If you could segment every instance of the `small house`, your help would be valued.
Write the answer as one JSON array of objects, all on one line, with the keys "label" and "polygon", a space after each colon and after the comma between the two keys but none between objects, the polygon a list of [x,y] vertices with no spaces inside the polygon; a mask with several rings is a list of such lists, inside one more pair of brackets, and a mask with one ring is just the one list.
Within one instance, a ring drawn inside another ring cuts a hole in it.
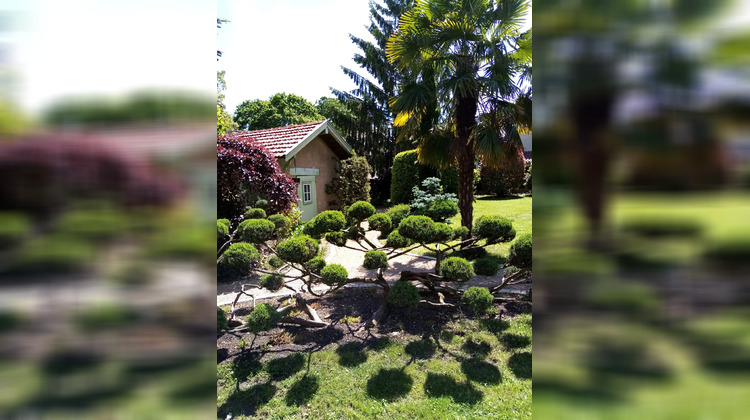
[{"label": "small house", "polygon": [[247,137],[264,146],[276,157],[282,170],[291,176],[298,185],[297,191],[299,198],[298,205],[302,213],[302,221],[308,221],[320,212],[331,208],[328,203],[335,198],[325,193],[325,187],[335,178],[338,160],[349,158],[353,153],[352,148],[334,128],[329,121],[316,122],[238,133],[239,138]]}]

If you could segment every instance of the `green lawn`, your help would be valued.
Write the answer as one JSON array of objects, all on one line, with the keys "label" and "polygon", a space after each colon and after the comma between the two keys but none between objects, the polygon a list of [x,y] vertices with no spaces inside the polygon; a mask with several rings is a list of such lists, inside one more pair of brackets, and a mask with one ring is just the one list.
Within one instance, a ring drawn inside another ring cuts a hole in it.
[{"label": "green lawn", "polygon": [[218,414],[221,419],[231,412],[235,418],[248,418],[255,416],[262,418],[359,419],[383,418],[404,419],[425,419],[448,418],[475,419],[499,418],[531,419],[531,314],[522,314],[509,321],[460,319],[439,327],[434,325],[425,337],[406,339],[383,337],[365,342],[355,341],[333,349],[310,353],[294,353],[281,359],[256,361],[248,358],[243,362],[223,363],[218,366]]}]

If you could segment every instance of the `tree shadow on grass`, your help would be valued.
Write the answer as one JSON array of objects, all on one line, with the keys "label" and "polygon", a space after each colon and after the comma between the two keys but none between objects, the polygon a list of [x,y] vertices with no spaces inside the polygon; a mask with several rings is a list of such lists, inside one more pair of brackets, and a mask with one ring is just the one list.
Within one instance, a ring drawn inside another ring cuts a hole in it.
[{"label": "tree shadow on grass", "polygon": [[499,338],[502,332],[510,327],[510,322],[500,319],[480,319],[479,323],[482,329],[486,330],[495,335]]},{"label": "tree shadow on grass", "polygon": [[475,358],[465,359],[461,362],[461,371],[466,375],[469,380],[483,384],[498,385],[502,380],[502,376],[498,367],[488,362]]},{"label": "tree shadow on grass", "polygon": [[392,345],[392,341],[389,337],[385,336],[374,339],[367,344],[368,349],[375,351],[381,351]]},{"label": "tree shadow on grass", "polygon": [[531,339],[527,336],[516,334],[505,333],[500,338],[499,336],[499,340],[505,348],[507,350],[511,350],[518,349],[526,347],[531,343]]},{"label": "tree shadow on grass", "polygon": [[227,400],[227,401],[218,408],[217,413],[219,417],[224,418],[230,413],[234,416],[244,415],[245,416],[253,416],[256,412],[258,408],[270,402],[278,389],[271,383],[262,383],[241,391],[234,392]]},{"label": "tree shadow on grass", "polygon": [[268,361],[265,368],[272,380],[277,381],[285,379],[290,377],[304,368],[305,364],[305,357],[300,353],[295,353],[288,356]]},{"label": "tree shadow on grass", "polygon": [[378,372],[368,380],[366,389],[369,396],[376,399],[383,399],[389,401],[393,401],[404,396],[409,393],[413,385],[413,379],[401,369],[385,369],[381,368]]},{"label": "tree shadow on grass", "polygon": [[305,374],[291,386],[285,398],[286,405],[291,406],[293,405],[300,406],[311,400],[319,388],[319,378],[315,375]]},{"label": "tree shadow on grass", "polygon": [[491,345],[484,340],[479,339],[476,343],[473,339],[469,339],[464,342],[461,348],[464,352],[468,354],[473,358],[483,359],[485,357],[491,352]]},{"label": "tree shadow on grass", "polygon": [[532,354],[529,352],[522,352],[520,353],[516,353],[511,356],[508,361],[508,366],[516,377],[520,379],[531,379],[532,375]]},{"label": "tree shadow on grass", "polygon": [[483,398],[483,392],[479,390],[470,383],[458,383],[452,376],[445,374],[428,373],[424,386],[425,393],[428,397],[435,398],[446,396],[451,398],[456,403],[474,405],[480,402]]},{"label": "tree shadow on grass", "polygon": [[241,383],[247,380],[252,376],[256,375],[263,368],[257,356],[251,353],[242,353],[232,361],[231,368],[233,378],[236,380],[237,386]]},{"label": "tree shadow on grass", "polygon": [[405,347],[405,353],[411,357],[410,363],[416,359],[428,359],[432,357],[436,352],[436,348],[435,343],[430,338],[425,338],[420,340],[416,341],[409,342]]},{"label": "tree shadow on grass", "polygon": [[368,357],[363,344],[358,342],[353,342],[338,346],[335,351],[339,357],[339,365],[346,367],[354,367],[358,366],[366,361]]}]

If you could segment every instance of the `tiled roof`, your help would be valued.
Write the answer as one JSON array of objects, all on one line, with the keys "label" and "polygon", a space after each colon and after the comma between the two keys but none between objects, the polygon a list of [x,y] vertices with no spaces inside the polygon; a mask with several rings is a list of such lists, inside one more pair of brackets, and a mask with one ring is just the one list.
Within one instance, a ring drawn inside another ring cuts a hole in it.
[{"label": "tiled roof", "polygon": [[236,134],[236,138],[241,139],[252,139],[264,146],[273,153],[275,157],[283,157],[297,145],[305,139],[319,126],[326,121],[315,122],[260,130],[242,132]]}]

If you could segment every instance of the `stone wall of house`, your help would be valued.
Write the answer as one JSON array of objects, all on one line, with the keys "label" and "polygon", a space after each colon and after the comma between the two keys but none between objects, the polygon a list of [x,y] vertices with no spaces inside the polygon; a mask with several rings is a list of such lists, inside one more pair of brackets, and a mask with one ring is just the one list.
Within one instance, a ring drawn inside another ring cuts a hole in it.
[{"label": "stone wall of house", "polygon": [[329,202],[336,198],[331,195],[326,194],[325,189],[326,184],[329,184],[335,175],[338,158],[331,148],[325,142],[320,136],[314,139],[292,158],[287,168],[281,165],[288,174],[292,167],[303,168],[315,168],[320,170],[319,174],[316,178],[316,186],[317,208],[318,212],[330,209]]}]

